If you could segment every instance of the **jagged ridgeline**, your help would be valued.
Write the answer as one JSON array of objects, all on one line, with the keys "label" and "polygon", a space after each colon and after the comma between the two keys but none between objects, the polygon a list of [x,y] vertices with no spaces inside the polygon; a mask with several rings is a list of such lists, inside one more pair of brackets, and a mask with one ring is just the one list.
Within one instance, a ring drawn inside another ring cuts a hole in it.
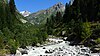
[{"label": "jagged ridgeline", "polygon": [[30,15],[26,17],[29,22],[35,25],[42,25],[46,24],[47,20],[47,18],[49,18],[52,14],[55,15],[59,10],[63,15],[65,8],[65,6],[60,2],[51,7],[47,9],[38,11],[38,12],[30,14]]},{"label": "jagged ridgeline", "polygon": [[12,53],[13,54],[17,53],[16,52],[16,50],[18,47],[22,47],[24,48],[25,46],[32,45],[34,46],[38,43],[42,44],[43,42],[44,41],[45,41],[47,36],[46,32],[42,29],[43,30],[39,29],[39,27],[34,26],[31,24],[27,22],[28,23],[24,23],[19,19],[25,19],[18,11],[16,8],[16,6],[14,0],[8,0],[10,1],[6,0],[0,0],[0,55],[3,54],[1,55],[6,54]]}]

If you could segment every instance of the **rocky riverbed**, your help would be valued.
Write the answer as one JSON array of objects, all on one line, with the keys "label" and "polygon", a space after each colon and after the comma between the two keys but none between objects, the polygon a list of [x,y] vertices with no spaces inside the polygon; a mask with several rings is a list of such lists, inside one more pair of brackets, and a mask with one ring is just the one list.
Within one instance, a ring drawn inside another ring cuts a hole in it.
[{"label": "rocky riverbed", "polygon": [[[66,41],[61,40],[63,39],[53,39],[51,38],[48,40],[56,42],[54,43],[49,44],[49,42],[46,46],[46,44],[42,46],[38,47],[27,46],[27,49],[18,48],[20,49],[18,50],[17,51],[17,52],[15,56],[100,56],[100,54],[98,53],[93,54],[95,53],[91,53],[90,49],[88,47],[78,46],[70,46],[69,43],[71,42]],[[23,50],[23,54],[22,52]]]}]

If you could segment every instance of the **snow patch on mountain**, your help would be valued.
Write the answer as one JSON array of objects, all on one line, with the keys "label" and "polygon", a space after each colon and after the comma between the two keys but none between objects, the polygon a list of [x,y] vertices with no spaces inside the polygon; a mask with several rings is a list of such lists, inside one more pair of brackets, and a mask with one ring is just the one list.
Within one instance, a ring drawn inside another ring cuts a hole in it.
[{"label": "snow patch on mountain", "polygon": [[20,13],[25,17],[29,16],[31,13],[28,11],[21,11]]}]

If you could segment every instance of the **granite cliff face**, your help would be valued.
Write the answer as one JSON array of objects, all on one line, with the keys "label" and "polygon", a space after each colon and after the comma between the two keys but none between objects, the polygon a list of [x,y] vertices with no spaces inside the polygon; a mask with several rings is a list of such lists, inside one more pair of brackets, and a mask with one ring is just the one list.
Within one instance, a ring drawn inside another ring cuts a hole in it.
[{"label": "granite cliff face", "polygon": [[45,10],[42,10],[35,13],[33,13],[28,16],[27,15],[27,20],[33,24],[45,24],[46,23],[46,19],[49,17],[50,17],[51,14],[56,14],[57,11],[59,11],[63,13],[65,9],[65,6],[61,3],[60,2],[51,7]]}]

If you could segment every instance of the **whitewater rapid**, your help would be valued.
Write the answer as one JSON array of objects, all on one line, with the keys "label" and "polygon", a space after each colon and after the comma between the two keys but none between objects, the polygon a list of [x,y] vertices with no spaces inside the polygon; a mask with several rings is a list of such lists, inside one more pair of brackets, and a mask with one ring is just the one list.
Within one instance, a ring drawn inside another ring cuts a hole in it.
[{"label": "whitewater rapid", "polygon": [[[37,47],[27,46],[28,50],[27,49],[28,54],[19,55],[22,56],[99,56],[99,53],[98,55],[96,54],[97,55],[91,54],[91,53],[90,49],[87,47],[74,46],[70,46],[69,43],[71,43],[67,41],[63,41],[62,39],[52,39],[52,38],[48,40],[51,40],[56,42],[61,41],[61,43],[60,43],[49,45],[48,45],[41,47]],[[50,51],[53,53],[46,53],[46,51]],[[81,50],[82,48],[83,50],[84,51]]]}]

